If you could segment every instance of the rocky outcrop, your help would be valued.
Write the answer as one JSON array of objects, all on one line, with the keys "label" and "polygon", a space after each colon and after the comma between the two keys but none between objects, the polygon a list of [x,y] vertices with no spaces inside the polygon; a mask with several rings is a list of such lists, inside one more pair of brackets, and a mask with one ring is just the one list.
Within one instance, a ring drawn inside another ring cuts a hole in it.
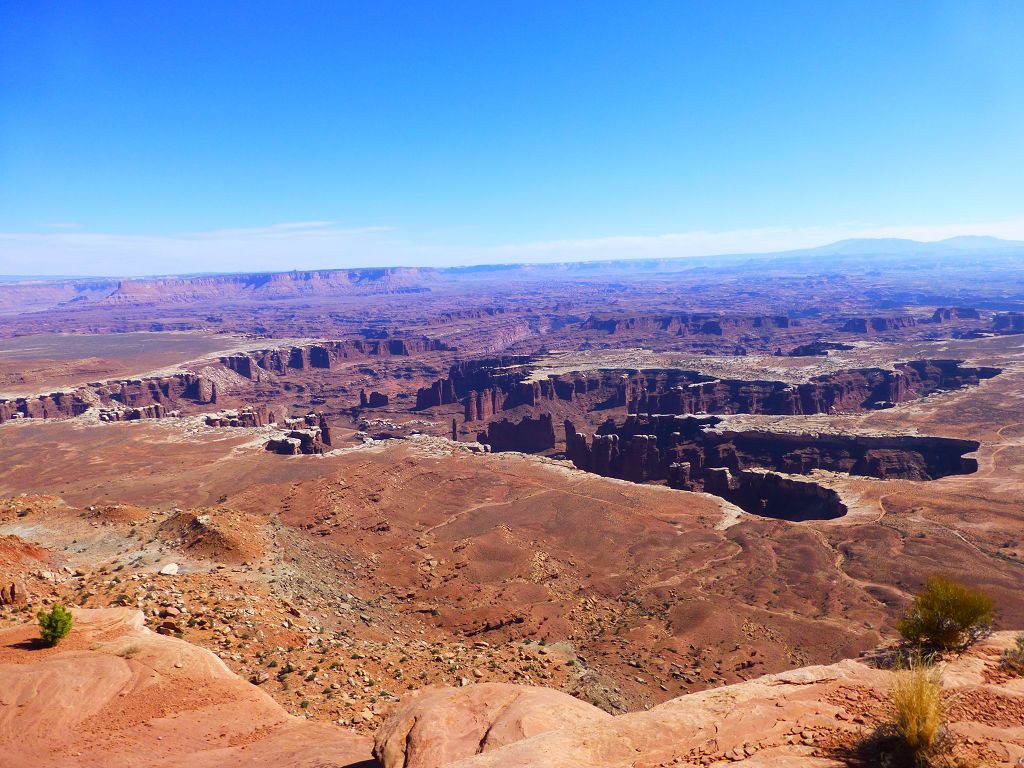
[{"label": "rocky outcrop", "polygon": [[854,369],[818,376],[798,385],[768,380],[721,379],[685,369],[606,370],[560,374],[537,380],[532,379],[527,357],[494,361],[485,360],[454,367],[449,375],[418,391],[417,409],[462,403],[465,422],[489,420],[501,412],[521,406],[536,407],[546,402],[563,401],[588,411],[626,406],[630,413],[651,414],[743,413],[778,415],[804,415],[871,410],[887,407],[942,391],[975,385],[1000,373],[998,368],[964,366],[960,360],[919,360],[896,364],[892,370],[877,368]]},{"label": "rocky outcrop", "polygon": [[458,403],[472,392],[481,392],[488,389],[496,388],[503,391],[522,381],[526,375],[526,371],[514,368],[528,363],[530,358],[526,356],[511,356],[496,358],[485,358],[459,362],[451,366],[446,377],[435,380],[432,384],[418,390],[416,409],[421,410],[427,408]]},{"label": "rocky outcrop", "polygon": [[1024,333],[1024,313],[1020,312],[997,313],[993,318],[993,330],[998,333],[1005,334],[1009,334]]},{"label": "rocky outcrop", "polygon": [[138,765],[158,768],[268,768],[363,764],[370,759],[371,741],[331,725],[291,716],[267,694],[237,676],[213,653],[173,637],[166,637],[146,629],[142,612],[124,608],[73,610],[74,624],[69,636],[55,649],[39,649],[33,642],[39,631],[35,621],[3,630],[0,641],[6,652],[0,668],[0,755],[5,768],[131,768]]},{"label": "rocky outcrop", "polygon": [[214,383],[196,374],[182,373],[167,376],[142,379],[130,379],[93,384],[68,392],[60,392],[0,401],[0,423],[20,418],[49,419],[73,418],[83,414],[95,405],[107,406],[105,421],[113,421],[163,417],[170,410],[186,404],[207,404],[216,402],[216,387]]},{"label": "rocky outcrop", "polygon": [[133,379],[111,382],[96,387],[95,391],[102,403],[107,404],[114,402],[129,407],[137,407],[158,404],[168,407],[174,407],[185,401],[195,404],[207,404],[216,403],[216,384],[194,373],[180,373],[167,376],[142,379]]},{"label": "rocky outcrop", "polygon": [[981,381],[998,375],[1001,369],[986,367],[965,367],[960,360],[920,360],[896,364],[892,370],[877,368],[854,369],[815,377],[805,383],[792,385],[776,381],[755,381],[715,379],[690,371],[640,371],[630,377],[627,395],[630,413],[651,414],[741,413],[779,415],[809,415],[823,413],[852,412],[884,408],[938,392],[976,385]]},{"label": "rocky outcrop", "polygon": [[265,426],[275,422],[274,414],[268,411],[265,405],[246,407],[240,409],[224,411],[214,414],[206,415],[205,425],[215,427],[248,427],[252,428]]},{"label": "rocky outcrop", "polygon": [[266,444],[265,450],[284,455],[308,455],[323,454],[326,448],[331,446],[331,429],[327,420],[323,414],[310,413],[298,419],[285,419],[284,424],[289,430],[283,436],[270,439]]},{"label": "rocky outcrop", "polygon": [[316,429],[308,430],[290,430],[282,437],[270,439],[266,445],[266,450],[283,455],[297,455],[302,454],[311,455],[324,453],[324,445],[320,431]]},{"label": "rocky outcrop", "polygon": [[[748,768],[820,768],[843,765],[900,765],[882,750],[861,751],[867,736],[879,725],[891,719],[891,688],[899,671],[883,668],[873,659],[847,660],[834,664],[799,668],[682,696],[644,711],[637,711],[590,723],[573,723],[450,763],[451,768],[609,768],[668,766],[739,765]],[[1019,738],[1021,709],[1018,680],[992,673],[999,667],[999,653],[1013,644],[1015,632],[1001,632],[967,652],[944,660],[941,673],[951,707],[946,714],[951,737],[950,764],[1014,765],[1024,754]],[[431,712],[431,720],[446,722],[455,733],[477,708],[472,686],[461,689]],[[435,746],[411,740],[405,755],[383,763],[385,768],[414,764],[421,752],[429,756]]]},{"label": "rocky outcrop", "polygon": [[903,315],[899,316],[888,316],[856,317],[848,319],[840,328],[840,332],[869,335],[890,332],[914,327],[918,325],[920,319],[911,315]]},{"label": "rocky outcrop", "polygon": [[459,760],[495,750],[520,740],[558,729],[608,722],[612,717],[596,707],[553,689],[497,683],[485,683],[461,688],[443,688],[425,689],[405,698],[383,724],[375,737],[374,754],[382,768],[441,768]]},{"label": "rocky outcrop", "polygon": [[477,441],[490,446],[492,452],[513,451],[535,453],[554,448],[556,437],[551,414],[542,414],[536,418],[526,416],[516,423],[506,419],[490,422],[487,431],[478,434]]},{"label": "rocky outcrop", "polygon": [[389,403],[389,399],[388,395],[375,391],[371,391],[368,396],[366,391],[361,389],[360,392],[360,408],[378,408],[387,406]]},{"label": "rocky outcrop", "polygon": [[0,606],[24,605],[28,599],[28,594],[24,585],[19,580],[9,581],[5,579],[0,579]]},{"label": "rocky outcrop", "polygon": [[847,351],[853,349],[853,346],[839,342],[815,341],[795,347],[787,353],[790,357],[813,356],[825,356],[830,351]]},{"label": "rocky outcrop", "polygon": [[244,378],[258,379],[261,372],[285,373],[289,370],[329,369],[343,361],[396,356],[407,356],[436,351],[447,351],[451,349],[443,342],[425,337],[411,338],[397,338],[350,339],[297,346],[245,352],[221,357],[220,363]]},{"label": "rocky outcrop", "polygon": [[179,411],[169,411],[162,405],[158,403],[152,405],[130,408],[99,408],[98,417],[101,422],[135,421],[145,419],[160,419],[170,416],[178,415]]},{"label": "rocky outcrop", "polygon": [[796,522],[811,520],[833,519],[845,515],[848,509],[836,491],[810,480],[758,469],[746,469],[734,474],[727,468],[708,468],[705,473],[704,491],[721,497],[750,513]]},{"label": "rocky outcrop", "polygon": [[931,480],[955,474],[969,474],[977,471],[977,461],[964,455],[979,449],[977,441],[907,435],[809,434],[752,430],[736,431],[716,428],[719,418],[666,415],[642,416],[630,415],[621,426],[609,420],[590,439],[578,432],[571,421],[566,421],[566,456],[577,467],[600,475],[638,482],[661,481],[684,490],[703,490],[725,497],[748,511],[803,520],[826,512],[825,517],[839,516],[838,500],[824,490],[818,491],[798,482],[747,470],[764,470],[791,475],[805,475],[817,469],[885,479]]},{"label": "rocky outcrop", "polygon": [[458,397],[455,393],[455,389],[450,379],[436,379],[430,386],[418,389],[416,399],[416,410],[421,410],[451,404],[458,402]]},{"label": "rocky outcrop", "polygon": [[75,392],[58,392],[32,397],[25,397],[8,400],[0,400],[0,423],[25,418],[39,419],[72,418],[84,413],[94,404],[85,396],[86,392]]},{"label": "rocky outcrop", "polygon": [[700,335],[721,336],[763,332],[771,330],[786,329],[799,323],[784,315],[725,315],[702,313],[679,313],[623,316],[595,314],[582,324],[581,329],[603,331],[610,335],[635,334],[662,334],[676,336],[687,336]]},{"label": "rocky outcrop", "polygon": [[935,310],[930,321],[936,323],[946,323],[961,320],[980,320],[980,314],[977,309],[965,307],[940,307]]}]

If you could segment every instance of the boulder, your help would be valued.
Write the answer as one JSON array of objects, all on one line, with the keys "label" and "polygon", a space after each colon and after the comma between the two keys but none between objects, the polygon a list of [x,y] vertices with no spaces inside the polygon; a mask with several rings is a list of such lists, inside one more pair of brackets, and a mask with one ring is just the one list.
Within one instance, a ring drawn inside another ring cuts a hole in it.
[{"label": "boulder", "polygon": [[611,716],[591,705],[556,690],[500,683],[484,683],[455,688],[427,688],[405,699],[381,727],[375,739],[374,754],[384,768],[435,768],[553,730],[599,724],[611,720]]},{"label": "boulder", "polygon": [[15,580],[5,584],[0,589],[0,606],[9,605],[19,605],[27,602],[27,592],[24,586],[21,582]]}]

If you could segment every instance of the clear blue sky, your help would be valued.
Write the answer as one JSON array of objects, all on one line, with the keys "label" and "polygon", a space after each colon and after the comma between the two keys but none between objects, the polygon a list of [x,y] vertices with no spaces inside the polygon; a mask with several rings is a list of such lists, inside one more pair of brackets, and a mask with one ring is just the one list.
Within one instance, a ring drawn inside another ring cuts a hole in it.
[{"label": "clear blue sky", "polygon": [[435,262],[686,253],[809,244],[851,234],[1015,234],[1024,217],[1024,2],[551,2],[132,2],[0,0],[0,273],[108,271],[126,258],[151,256],[154,269],[333,266],[380,262]]}]

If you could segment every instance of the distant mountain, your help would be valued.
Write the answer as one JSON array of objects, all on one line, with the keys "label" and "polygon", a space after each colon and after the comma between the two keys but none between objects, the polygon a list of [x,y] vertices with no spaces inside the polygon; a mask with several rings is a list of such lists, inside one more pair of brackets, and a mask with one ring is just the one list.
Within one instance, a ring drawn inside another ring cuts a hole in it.
[{"label": "distant mountain", "polygon": [[873,239],[865,238],[844,240],[823,246],[777,254],[784,255],[821,254],[826,255],[913,255],[942,254],[1024,249],[1024,241],[1011,241],[988,236],[960,236],[938,241],[930,242],[896,238],[881,238]]},{"label": "distant mountain", "polygon": [[498,274],[524,280],[585,279],[729,268],[745,263],[755,269],[767,259],[780,264],[812,261],[820,265],[822,256],[880,258],[892,256],[1024,256],[1024,241],[1011,241],[988,236],[961,236],[933,242],[896,238],[848,239],[817,247],[789,251],[650,258],[626,258],[588,261],[487,264],[433,268],[413,267],[352,268],[262,273],[207,273],[128,278],[106,277],[30,277],[0,276],[0,313],[27,308],[40,309],[69,303],[150,304],[159,301],[176,303],[206,300],[274,300],[300,297],[424,291],[450,280],[491,280]]}]

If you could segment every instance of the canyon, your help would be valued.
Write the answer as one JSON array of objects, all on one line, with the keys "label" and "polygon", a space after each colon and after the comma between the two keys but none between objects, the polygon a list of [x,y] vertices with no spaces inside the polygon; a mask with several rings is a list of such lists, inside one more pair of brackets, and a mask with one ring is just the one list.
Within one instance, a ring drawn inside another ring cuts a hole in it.
[{"label": "canyon", "polygon": [[[990,593],[998,608],[993,640],[950,662],[949,684],[967,697],[954,718],[965,754],[999,764],[1023,756],[1017,683],[994,678],[998,654],[1023,626],[1024,548],[1019,500],[1024,489],[1024,361],[1019,262],[992,253],[967,267],[921,258],[754,258],[438,269],[331,270],[274,274],[0,283],[0,636],[0,690],[18,692],[16,707],[0,694],[0,740],[21,765],[48,764],[47,744],[67,744],[62,765],[136,765],[149,744],[153,764],[439,765],[840,764],[861,727],[883,719],[889,672],[874,661],[898,643],[897,622],[926,577],[940,572]],[[73,606],[77,622],[65,645],[47,651],[28,646],[34,612],[57,601]],[[88,684],[103,692],[95,712],[70,708],[49,718],[49,695]]]}]

